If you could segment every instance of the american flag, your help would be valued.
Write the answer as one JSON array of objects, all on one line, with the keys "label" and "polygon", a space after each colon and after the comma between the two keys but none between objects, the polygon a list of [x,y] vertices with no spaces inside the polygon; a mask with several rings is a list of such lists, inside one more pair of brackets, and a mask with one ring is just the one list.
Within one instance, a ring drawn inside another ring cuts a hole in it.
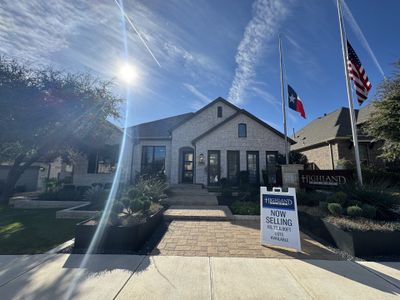
[{"label": "american flag", "polygon": [[368,96],[368,92],[369,92],[372,86],[364,69],[357,55],[348,40],[347,42],[348,54],[348,61],[347,59],[348,66],[349,76],[351,80],[353,80],[358,100],[359,106],[366,100]]}]

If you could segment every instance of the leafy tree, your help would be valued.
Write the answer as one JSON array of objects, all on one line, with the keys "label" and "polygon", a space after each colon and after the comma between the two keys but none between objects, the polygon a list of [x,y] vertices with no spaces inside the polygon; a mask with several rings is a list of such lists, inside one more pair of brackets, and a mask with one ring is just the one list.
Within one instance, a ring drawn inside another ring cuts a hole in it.
[{"label": "leafy tree", "polygon": [[104,144],[105,140],[115,129],[107,119],[120,117],[118,107],[122,100],[112,95],[112,81],[104,81],[87,74],[75,74],[55,70],[51,67],[35,69],[3,56],[0,60],[0,161],[12,164],[1,196],[0,202],[7,202],[17,181],[27,168],[39,160],[51,160],[59,156],[70,159],[74,153],[84,151],[91,146]]},{"label": "leafy tree", "polygon": [[[307,156],[299,152],[294,151],[290,151],[289,154],[289,163],[292,164],[302,164],[304,165],[308,163],[308,159]],[[280,164],[286,164],[286,160],[285,155],[281,154],[278,154],[277,161]]]},{"label": "leafy tree", "polygon": [[400,157],[400,60],[395,63],[396,69],[395,73],[390,78],[383,81],[379,87],[377,95],[378,100],[373,103],[375,109],[376,109],[367,123],[366,130],[368,134],[377,140],[381,140],[384,141],[382,157],[388,161],[394,161]]}]

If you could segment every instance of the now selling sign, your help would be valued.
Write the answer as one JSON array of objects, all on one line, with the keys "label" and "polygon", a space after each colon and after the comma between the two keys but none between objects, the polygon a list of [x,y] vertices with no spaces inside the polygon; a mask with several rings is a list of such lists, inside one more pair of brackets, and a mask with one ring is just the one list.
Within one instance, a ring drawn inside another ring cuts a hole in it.
[{"label": "now selling sign", "polygon": [[266,187],[260,187],[261,215],[261,244],[268,246],[277,246],[291,248],[301,251],[300,235],[299,230],[297,207],[296,196],[295,188],[289,188],[287,192],[282,192],[281,188],[275,188],[271,191],[267,191]]}]

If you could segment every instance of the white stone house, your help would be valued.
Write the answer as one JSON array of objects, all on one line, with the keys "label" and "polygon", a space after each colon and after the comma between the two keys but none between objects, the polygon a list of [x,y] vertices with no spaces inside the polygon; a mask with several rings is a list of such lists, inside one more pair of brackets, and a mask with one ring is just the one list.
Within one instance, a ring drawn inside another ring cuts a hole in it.
[{"label": "white stone house", "polygon": [[[133,146],[131,166],[131,180],[133,180],[136,174],[155,172],[164,172],[170,184],[189,183],[202,184],[206,186],[218,184],[221,178],[227,178],[230,183],[234,185],[238,184],[239,172],[245,170],[249,172],[250,181],[257,183],[266,184],[263,179],[262,170],[266,171],[268,184],[276,183],[276,175],[277,153],[284,154],[285,142],[283,134],[255,116],[220,97],[194,113],[189,113],[137,125],[128,129],[133,141]],[[293,142],[288,138],[288,143]]]}]

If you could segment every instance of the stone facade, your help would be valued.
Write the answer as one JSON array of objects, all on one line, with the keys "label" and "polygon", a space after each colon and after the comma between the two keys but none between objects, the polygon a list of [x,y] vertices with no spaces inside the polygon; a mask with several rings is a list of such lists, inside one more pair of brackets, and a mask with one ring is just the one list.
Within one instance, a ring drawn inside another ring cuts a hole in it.
[{"label": "stone facade", "polygon": [[[240,170],[247,170],[246,151],[255,151],[259,152],[259,177],[262,181],[262,172],[266,167],[266,151],[284,154],[284,139],[282,134],[260,121],[250,114],[220,98],[215,100],[197,112],[189,119],[171,129],[169,138],[161,139],[141,138],[133,144],[132,174],[140,172],[142,159],[143,146],[166,146],[165,172],[171,184],[177,184],[182,182],[183,158],[182,152],[188,150],[193,151],[194,156],[193,163],[193,183],[207,185],[207,163],[209,150],[220,150],[220,178],[227,177],[227,150],[240,151]],[[244,123],[247,127],[247,137],[238,137],[238,123]],[[200,155],[204,158],[204,163],[199,163]]]},{"label": "stone facade", "polygon": [[336,165],[338,160],[339,160],[338,147],[337,143],[326,143],[318,146],[318,147],[300,151],[302,154],[306,155],[309,163],[313,163],[318,169],[334,169]]},{"label": "stone facade", "polygon": [[[339,139],[339,140],[322,143],[306,149],[298,150],[302,154],[306,155],[309,163],[313,163],[318,169],[327,170],[338,169],[338,160],[346,160],[351,162],[355,162],[354,153],[354,148],[350,139]],[[359,142],[360,148],[365,147],[367,154],[367,159],[365,160],[361,157],[362,162],[364,165],[380,167],[384,166],[384,161],[378,157],[382,153],[379,149],[382,145],[381,141],[377,143],[365,142]]]},{"label": "stone facade", "polygon": [[[196,183],[207,185],[207,158],[208,150],[220,150],[221,178],[227,177],[227,150],[233,150],[240,151],[240,170],[247,170],[246,151],[257,151],[259,155],[259,178],[262,179],[262,172],[266,167],[266,151],[275,151],[284,154],[284,139],[244,114],[239,115],[196,142],[196,167],[195,172]],[[247,125],[247,137],[238,137],[238,123],[243,123]],[[198,164],[200,154],[204,155],[206,164],[202,165]]]},{"label": "stone facade", "polygon": [[[236,113],[236,110],[230,106],[222,102],[215,102],[215,103],[199,113],[183,124],[172,131],[171,163],[171,175],[170,179],[171,183],[176,184],[180,182],[181,175],[180,160],[180,149],[187,148],[192,148],[194,151],[194,146],[191,141],[226,119]],[[217,112],[218,106],[222,106],[222,117],[218,119]],[[195,182],[198,182],[196,176],[201,173],[195,171]],[[201,152],[195,151],[195,156]]]}]

